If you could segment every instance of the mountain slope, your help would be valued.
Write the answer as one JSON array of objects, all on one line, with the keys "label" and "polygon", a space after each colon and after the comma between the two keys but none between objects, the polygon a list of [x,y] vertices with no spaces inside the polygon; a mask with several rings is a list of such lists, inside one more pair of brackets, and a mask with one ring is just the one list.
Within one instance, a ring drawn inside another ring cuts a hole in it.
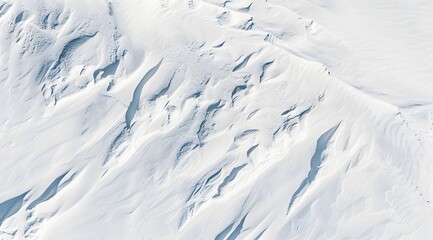
[{"label": "mountain slope", "polygon": [[431,29],[433,4],[428,1],[358,1],[354,0],[300,1],[263,0],[245,1],[196,0],[102,1],[19,0],[0,2],[0,130],[0,239],[357,239],[427,239],[433,235],[433,221],[431,177],[432,137],[432,83],[433,33]]}]

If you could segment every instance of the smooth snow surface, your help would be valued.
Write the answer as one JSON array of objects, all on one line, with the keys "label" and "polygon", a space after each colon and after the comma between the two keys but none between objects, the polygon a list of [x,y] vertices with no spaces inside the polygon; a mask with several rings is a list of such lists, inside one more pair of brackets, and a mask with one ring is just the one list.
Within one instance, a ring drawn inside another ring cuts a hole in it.
[{"label": "smooth snow surface", "polygon": [[0,0],[0,239],[88,240],[99,239],[206,239],[381,239],[433,239],[433,4],[431,0],[70,0]]}]

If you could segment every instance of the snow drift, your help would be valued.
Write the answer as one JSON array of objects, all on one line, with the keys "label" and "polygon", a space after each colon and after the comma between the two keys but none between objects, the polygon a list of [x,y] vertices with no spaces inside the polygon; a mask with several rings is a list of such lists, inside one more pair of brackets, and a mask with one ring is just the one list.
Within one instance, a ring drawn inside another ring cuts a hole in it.
[{"label": "snow drift", "polygon": [[0,175],[0,239],[343,239],[430,239],[433,235],[432,182],[433,112],[433,1],[359,0],[294,1],[274,0],[149,0],[71,1],[49,0],[2,0],[0,4]]}]

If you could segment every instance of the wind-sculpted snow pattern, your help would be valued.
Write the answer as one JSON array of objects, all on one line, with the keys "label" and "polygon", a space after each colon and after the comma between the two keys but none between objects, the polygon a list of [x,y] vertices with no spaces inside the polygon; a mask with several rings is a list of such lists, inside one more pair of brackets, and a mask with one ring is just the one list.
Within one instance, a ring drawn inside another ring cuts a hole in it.
[{"label": "wind-sculpted snow pattern", "polygon": [[433,1],[422,0],[74,0],[0,0],[0,239],[115,239],[225,239],[433,239],[433,27]]}]

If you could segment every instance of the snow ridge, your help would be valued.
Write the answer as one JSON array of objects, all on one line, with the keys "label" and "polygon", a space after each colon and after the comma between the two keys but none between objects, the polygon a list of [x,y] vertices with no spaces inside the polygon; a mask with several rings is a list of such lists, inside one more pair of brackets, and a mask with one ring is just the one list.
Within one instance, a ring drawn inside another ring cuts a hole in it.
[{"label": "snow ridge", "polygon": [[407,1],[341,0],[312,1],[250,0],[229,1],[221,0],[101,0],[87,1],[33,0],[2,0],[0,4],[0,183],[0,239],[330,239],[431,239],[433,219],[431,175],[433,150],[433,83],[432,3],[420,0]]}]

